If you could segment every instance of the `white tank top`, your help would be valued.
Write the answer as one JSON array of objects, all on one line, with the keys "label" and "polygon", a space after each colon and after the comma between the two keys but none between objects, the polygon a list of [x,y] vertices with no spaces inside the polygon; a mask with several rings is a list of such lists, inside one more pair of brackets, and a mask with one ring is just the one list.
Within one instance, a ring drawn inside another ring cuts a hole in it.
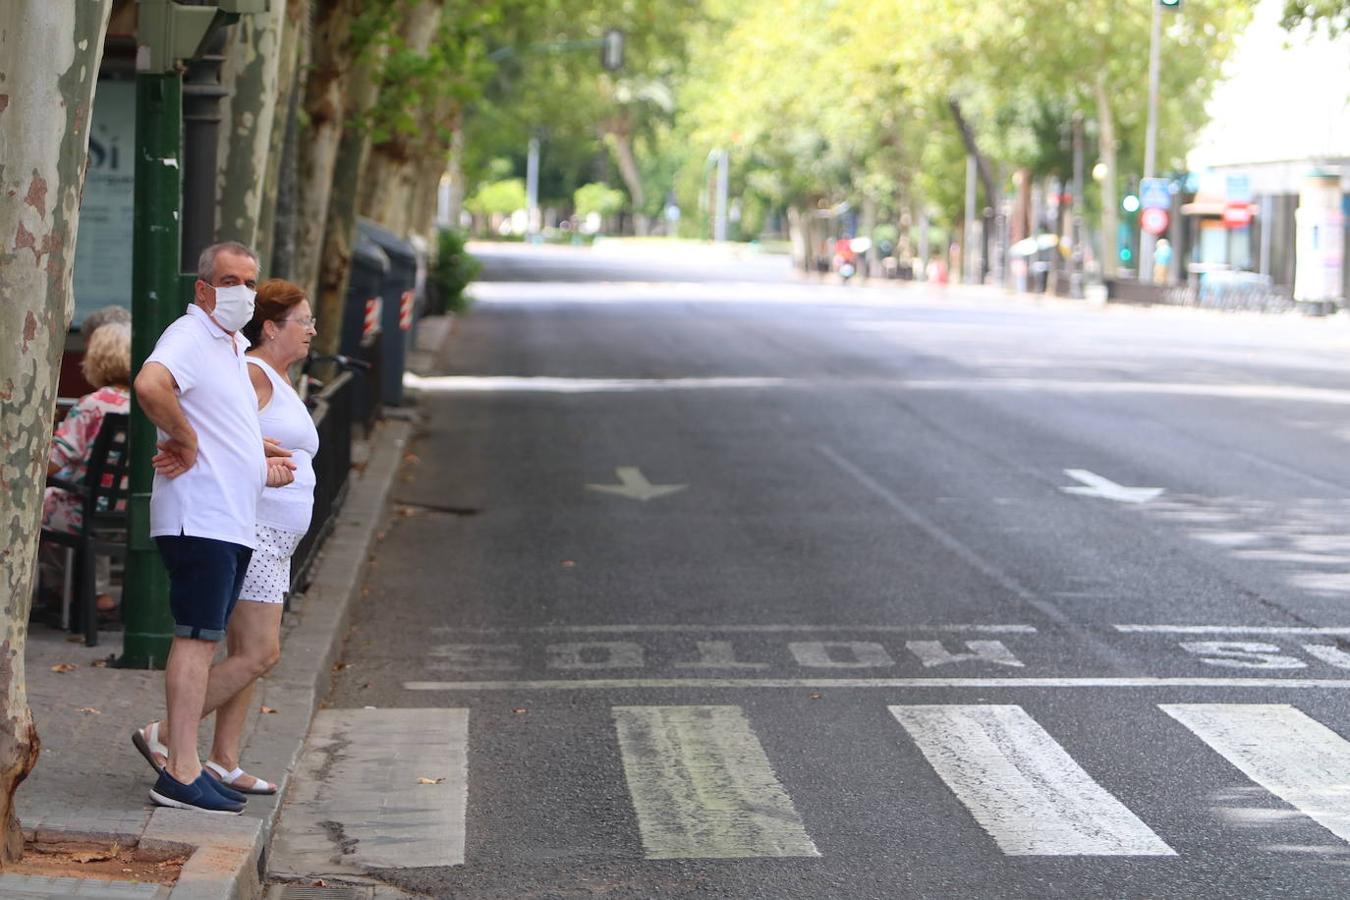
[{"label": "white tank top", "polygon": [[294,482],[279,488],[268,487],[264,489],[257,506],[257,523],[285,531],[302,533],[307,532],[311,519],[316,478],[312,461],[318,450],[319,438],[310,413],[294,388],[266,362],[249,356],[247,362],[263,371],[270,380],[273,390],[268,403],[257,413],[263,437],[277,439],[282,446],[292,451],[292,460],[296,465]]}]

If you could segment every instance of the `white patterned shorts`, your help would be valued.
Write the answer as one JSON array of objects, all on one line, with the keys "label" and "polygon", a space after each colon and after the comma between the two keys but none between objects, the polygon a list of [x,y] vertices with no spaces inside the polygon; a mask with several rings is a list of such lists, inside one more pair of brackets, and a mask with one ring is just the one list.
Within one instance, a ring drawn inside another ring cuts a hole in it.
[{"label": "white patterned shorts", "polygon": [[303,534],[298,532],[285,531],[257,523],[256,528],[257,547],[253,553],[238,599],[268,603],[282,603],[289,588],[291,558]]}]

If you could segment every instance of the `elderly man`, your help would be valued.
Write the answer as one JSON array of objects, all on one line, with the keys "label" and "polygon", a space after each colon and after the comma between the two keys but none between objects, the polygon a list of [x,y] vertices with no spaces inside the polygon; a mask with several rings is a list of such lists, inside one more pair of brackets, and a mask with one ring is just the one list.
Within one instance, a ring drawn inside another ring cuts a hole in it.
[{"label": "elderly man", "polygon": [[237,331],[251,318],[258,268],[256,253],[239,243],[223,243],[206,248],[200,258],[193,305],[162,334],[134,382],[136,398],[160,434],[150,508],[150,535],[155,539],[170,578],[170,608],[176,626],[166,669],[167,736],[160,734],[160,722],[133,733],[133,742],[160,775],[149,796],[158,805],[220,813],[240,813],[244,797],[204,773],[197,751],[198,725],[210,697],[217,705],[242,688],[251,673],[228,659],[212,669],[211,661],[223,637],[255,544],[255,510],[263,485],[281,486],[294,478],[288,452],[265,443],[259,429],[256,398],[243,356],[249,342]]}]

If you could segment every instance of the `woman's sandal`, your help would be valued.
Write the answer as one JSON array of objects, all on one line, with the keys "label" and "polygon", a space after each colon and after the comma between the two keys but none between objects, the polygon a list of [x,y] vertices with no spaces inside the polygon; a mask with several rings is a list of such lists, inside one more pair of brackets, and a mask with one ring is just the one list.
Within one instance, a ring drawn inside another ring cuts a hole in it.
[{"label": "woman's sandal", "polygon": [[159,728],[160,722],[156,721],[151,723],[143,729],[137,729],[133,731],[132,740],[134,746],[141,754],[157,773],[161,773],[166,765],[169,753],[167,748],[159,739]]},{"label": "woman's sandal", "polygon": [[[232,770],[228,770],[214,761],[208,759],[205,763],[205,769],[219,781],[235,790],[245,794],[262,795],[271,795],[277,793],[278,785],[271,783],[245,772],[242,768],[237,767]],[[240,778],[252,778],[252,785],[247,788],[238,783]]]}]

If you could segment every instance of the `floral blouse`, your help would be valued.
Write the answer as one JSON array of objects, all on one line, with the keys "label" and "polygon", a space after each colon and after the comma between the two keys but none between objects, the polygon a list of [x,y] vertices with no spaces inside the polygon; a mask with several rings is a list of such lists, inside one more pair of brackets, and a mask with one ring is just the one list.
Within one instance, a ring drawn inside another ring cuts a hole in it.
[{"label": "floral blouse", "polygon": [[[55,476],[76,484],[85,478],[88,459],[106,413],[129,413],[131,396],[125,387],[105,386],[81,398],[57,428],[49,455],[49,462],[59,466]],[[43,528],[75,534],[82,525],[81,499],[58,488],[47,488],[44,496],[43,511]]]}]

